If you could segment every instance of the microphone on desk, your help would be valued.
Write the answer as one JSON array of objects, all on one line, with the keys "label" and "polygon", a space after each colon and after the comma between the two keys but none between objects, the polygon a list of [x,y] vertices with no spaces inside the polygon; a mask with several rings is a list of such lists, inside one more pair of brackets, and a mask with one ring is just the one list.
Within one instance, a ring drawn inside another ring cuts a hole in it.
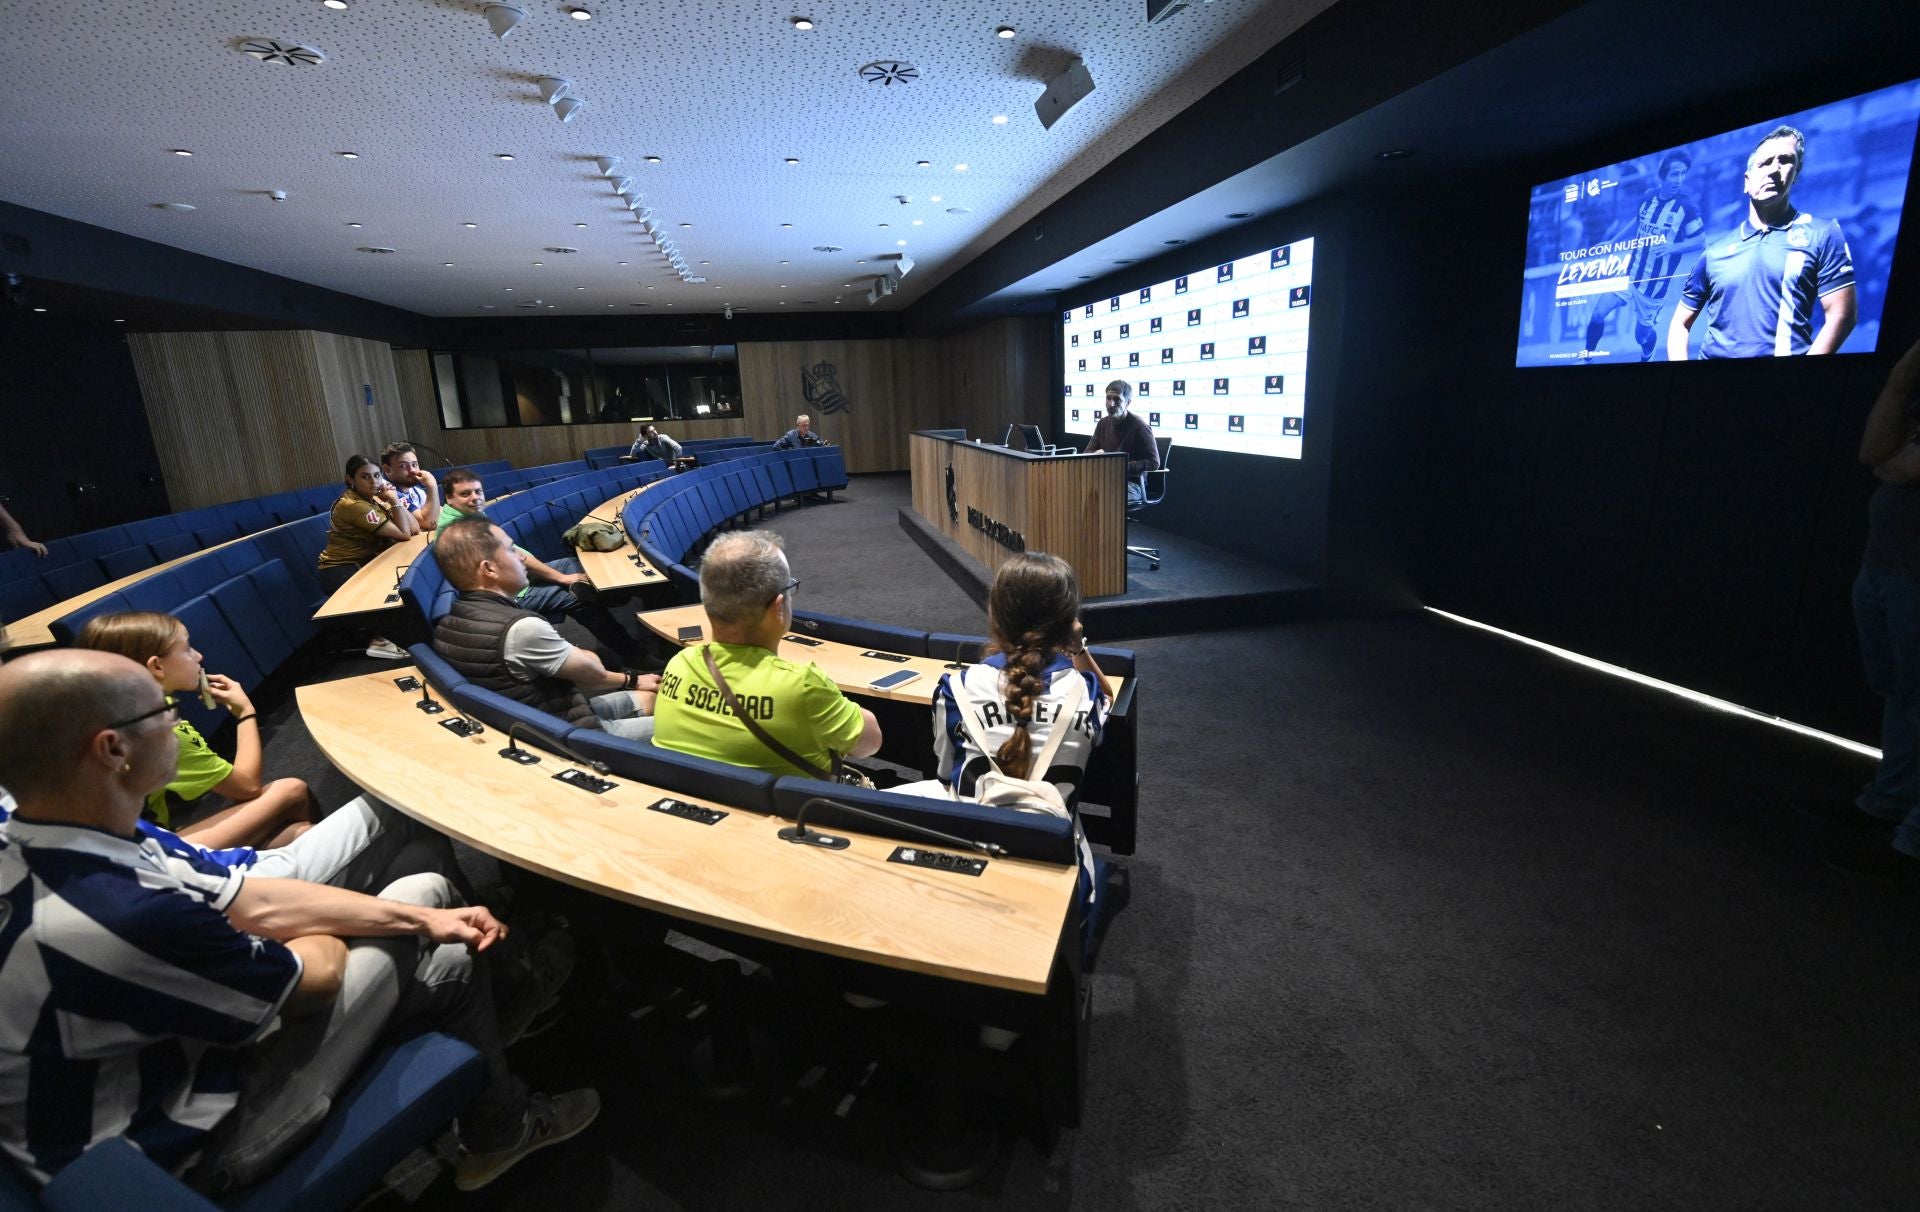
[{"label": "microphone on desk", "polygon": [[802,805],[792,825],[781,828],[778,832],[779,838],[793,843],[807,844],[829,849],[845,849],[850,843],[846,837],[807,829],[805,822],[808,812],[816,805],[825,805],[877,823],[905,830],[933,840],[939,844],[996,857],[1004,857],[1006,850],[997,844],[957,837],[911,822],[897,819],[825,797],[812,797]]},{"label": "microphone on desk", "polygon": [[423,674],[419,678],[421,693],[420,699],[416,701],[416,708],[428,714],[438,714],[445,710],[443,706],[432,699],[428,682]]},{"label": "microphone on desk", "polygon": [[962,670],[968,667],[967,663],[961,659],[961,654],[964,649],[971,641],[963,640],[956,642],[953,660],[947,663],[943,667],[950,670]]},{"label": "microphone on desk", "polygon": [[521,764],[537,764],[540,760],[539,756],[528,750],[519,749],[515,740],[517,730],[526,726],[524,721],[516,721],[511,722],[507,731],[508,746],[498,751],[498,755]]},{"label": "microphone on desk", "polygon": [[442,459],[444,467],[449,468],[454,466],[453,461],[446,455],[430,445],[416,441],[408,440],[408,444],[413,446],[416,451],[425,451],[434,457]]},{"label": "microphone on desk", "polygon": [[[539,736],[555,749],[578,765],[584,766],[603,776],[610,773],[609,765],[601,761],[587,758],[566,744],[556,736],[543,732]],[[511,741],[512,728],[509,732]],[[520,725],[516,721],[515,728]]]}]

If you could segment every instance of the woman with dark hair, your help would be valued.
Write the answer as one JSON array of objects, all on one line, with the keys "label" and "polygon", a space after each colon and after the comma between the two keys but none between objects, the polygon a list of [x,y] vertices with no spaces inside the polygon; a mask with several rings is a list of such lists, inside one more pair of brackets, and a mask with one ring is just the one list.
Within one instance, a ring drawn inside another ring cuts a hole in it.
[{"label": "woman with dark hair", "polygon": [[[318,579],[329,594],[336,592],[359,570],[393,542],[402,541],[421,532],[419,521],[400,502],[397,489],[386,481],[377,462],[356,453],[345,463],[345,491],[332,507],[326,545],[318,559]],[[388,660],[406,660],[406,651],[382,637],[373,636],[366,651],[368,656]]]}]

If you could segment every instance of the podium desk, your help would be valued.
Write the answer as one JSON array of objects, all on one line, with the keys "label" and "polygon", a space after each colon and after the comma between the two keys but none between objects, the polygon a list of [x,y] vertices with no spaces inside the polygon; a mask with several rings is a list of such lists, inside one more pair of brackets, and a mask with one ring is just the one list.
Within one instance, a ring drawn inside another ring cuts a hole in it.
[{"label": "podium desk", "polygon": [[909,436],[913,509],[949,539],[992,570],[1020,551],[1044,551],[1064,558],[1077,574],[1083,596],[1092,599],[1126,592],[1126,457],[1119,453],[1050,457],[916,431]]},{"label": "podium desk", "polygon": [[[495,729],[460,738],[440,725],[457,713],[428,714],[415,708],[416,694],[398,689],[395,678],[418,672],[409,665],[301,687],[295,693],[303,720],[322,753],[361,789],[422,823],[494,857],[579,888],[727,932],[889,969],[1052,1000],[1063,993],[1057,966],[1067,925],[1075,921],[1076,868],[998,857],[977,878],[888,862],[899,842],[853,833],[847,850],[835,851],[780,840],[781,819],[616,777],[613,789],[598,795],[560,784],[552,777],[571,763],[538,748],[539,764],[524,766],[497,756],[507,739]],[[647,808],[668,797],[722,809],[730,815],[708,827]]]}]

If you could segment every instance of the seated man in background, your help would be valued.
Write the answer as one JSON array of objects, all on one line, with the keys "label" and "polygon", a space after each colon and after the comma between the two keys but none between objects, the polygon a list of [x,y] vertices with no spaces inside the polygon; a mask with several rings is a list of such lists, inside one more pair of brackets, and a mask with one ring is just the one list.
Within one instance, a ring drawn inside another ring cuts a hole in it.
[{"label": "seated man in background", "polygon": [[450,612],[438,622],[432,647],[472,683],[581,727],[601,729],[627,739],[646,740],[654,733],[653,702],[659,676],[608,670],[598,656],[566,642],[546,619],[516,603],[515,597],[527,584],[527,572],[505,531],[481,517],[463,517],[438,532],[435,554],[448,581],[461,591]]},{"label": "seated man in background", "polygon": [[138,831],[141,806],[175,767],[172,708],[151,676],[123,656],[71,649],[30,655],[0,667],[0,781],[19,801],[0,829],[0,894],[13,908],[4,963],[8,1023],[48,1023],[50,1030],[11,1031],[0,1045],[0,1146],[35,1181],[44,1182],[99,1140],[122,1134],[156,1163],[214,1194],[259,1180],[302,1141],[389,1026],[406,1022],[446,1032],[473,1045],[486,1061],[487,1085],[460,1117],[459,1187],[481,1187],[533,1150],[566,1139],[593,1122],[599,1098],[588,1088],[553,1097],[532,1094],[506,1069],[482,956],[506,931],[484,907],[462,907],[446,879],[429,873],[399,879],[375,897],[289,878],[263,879],[162,846]]},{"label": "seated man in background", "polygon": [[788,450],[814,446],[824,446],[829,444],[825,439],[811,431],[809,415],[802,414],[795,418],[795,426],[773,444],[774,450]]},{"label": "seated man in background", "polygon": [[638,459],[644,455],[649,456],[672,466],[684,457],[681,445],[669,436],[660,433],[653,424],[649,423],[642,426],[630,450],[630,458]]},{"label": "seated man in background", "polygon": [[[597,605],[597,592],[577,559],[566,557],[547,564],[516,544],[515,548],[528,575],[528,583],[514,601],[521,609],[533,611],[557,627],[562,618],[575,618],[600,642],[625,661],[637,660],[639,648],[635,640],[605,609]],[[449,470],[445,478],[446,500],[435,523],[440,529],[464,517],[485,517],[485,493],[481,476],[467,468]]]},{"label": "seated man in background", "polygon": [[[867,757],[880,749],[883,734],[873,713],[851,702],[815,664],[797,665],[775,654],[781,639],[792,626],[792,595],[797,586],[777,536],[765,531],[736,531],[713,540],[701,564],[700,587],[712,642],[681,649],[660,676],[655,743],[665,748],[784,775],[797,773],[826,778],[840,757]],[[729,693],[774,744],[759,736],[728,704]]]},{"label": "seated man in background", "polygon": [[1105,391],[1106,416],[1097,423],[1094,433],[1083,453],[1118,452],[1127,455],[1127,498],[1130,506],[1145,499],[1145,475],[1160,467],[1158,448],[1150,428],[1142,418],[1130,412],[1132,384],[1116,379],[1107,385]]},{"label": "seated man in background", "polygon": [[387,445],[380,454],[382,472],[396,490],[399,503],[412,514],[421,530],[432,530],[441,511],[440,488],[434,476],[421,467],[413,446],[405,441]]}]

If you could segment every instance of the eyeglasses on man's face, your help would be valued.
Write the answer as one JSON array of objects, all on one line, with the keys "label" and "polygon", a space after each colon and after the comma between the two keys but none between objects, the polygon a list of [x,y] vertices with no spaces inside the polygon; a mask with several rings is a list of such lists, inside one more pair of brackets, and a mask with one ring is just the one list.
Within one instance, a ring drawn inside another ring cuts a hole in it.
[{"label": "eyeglasses on man's face", "polygon": [[115,730],[123,730],[157,716],[166,716],[170,723],[178,718],[179,708],[177,704],[171,701],[164,701],[161,705],[149,711],[124,720],[110,723],[105,727]]}]

